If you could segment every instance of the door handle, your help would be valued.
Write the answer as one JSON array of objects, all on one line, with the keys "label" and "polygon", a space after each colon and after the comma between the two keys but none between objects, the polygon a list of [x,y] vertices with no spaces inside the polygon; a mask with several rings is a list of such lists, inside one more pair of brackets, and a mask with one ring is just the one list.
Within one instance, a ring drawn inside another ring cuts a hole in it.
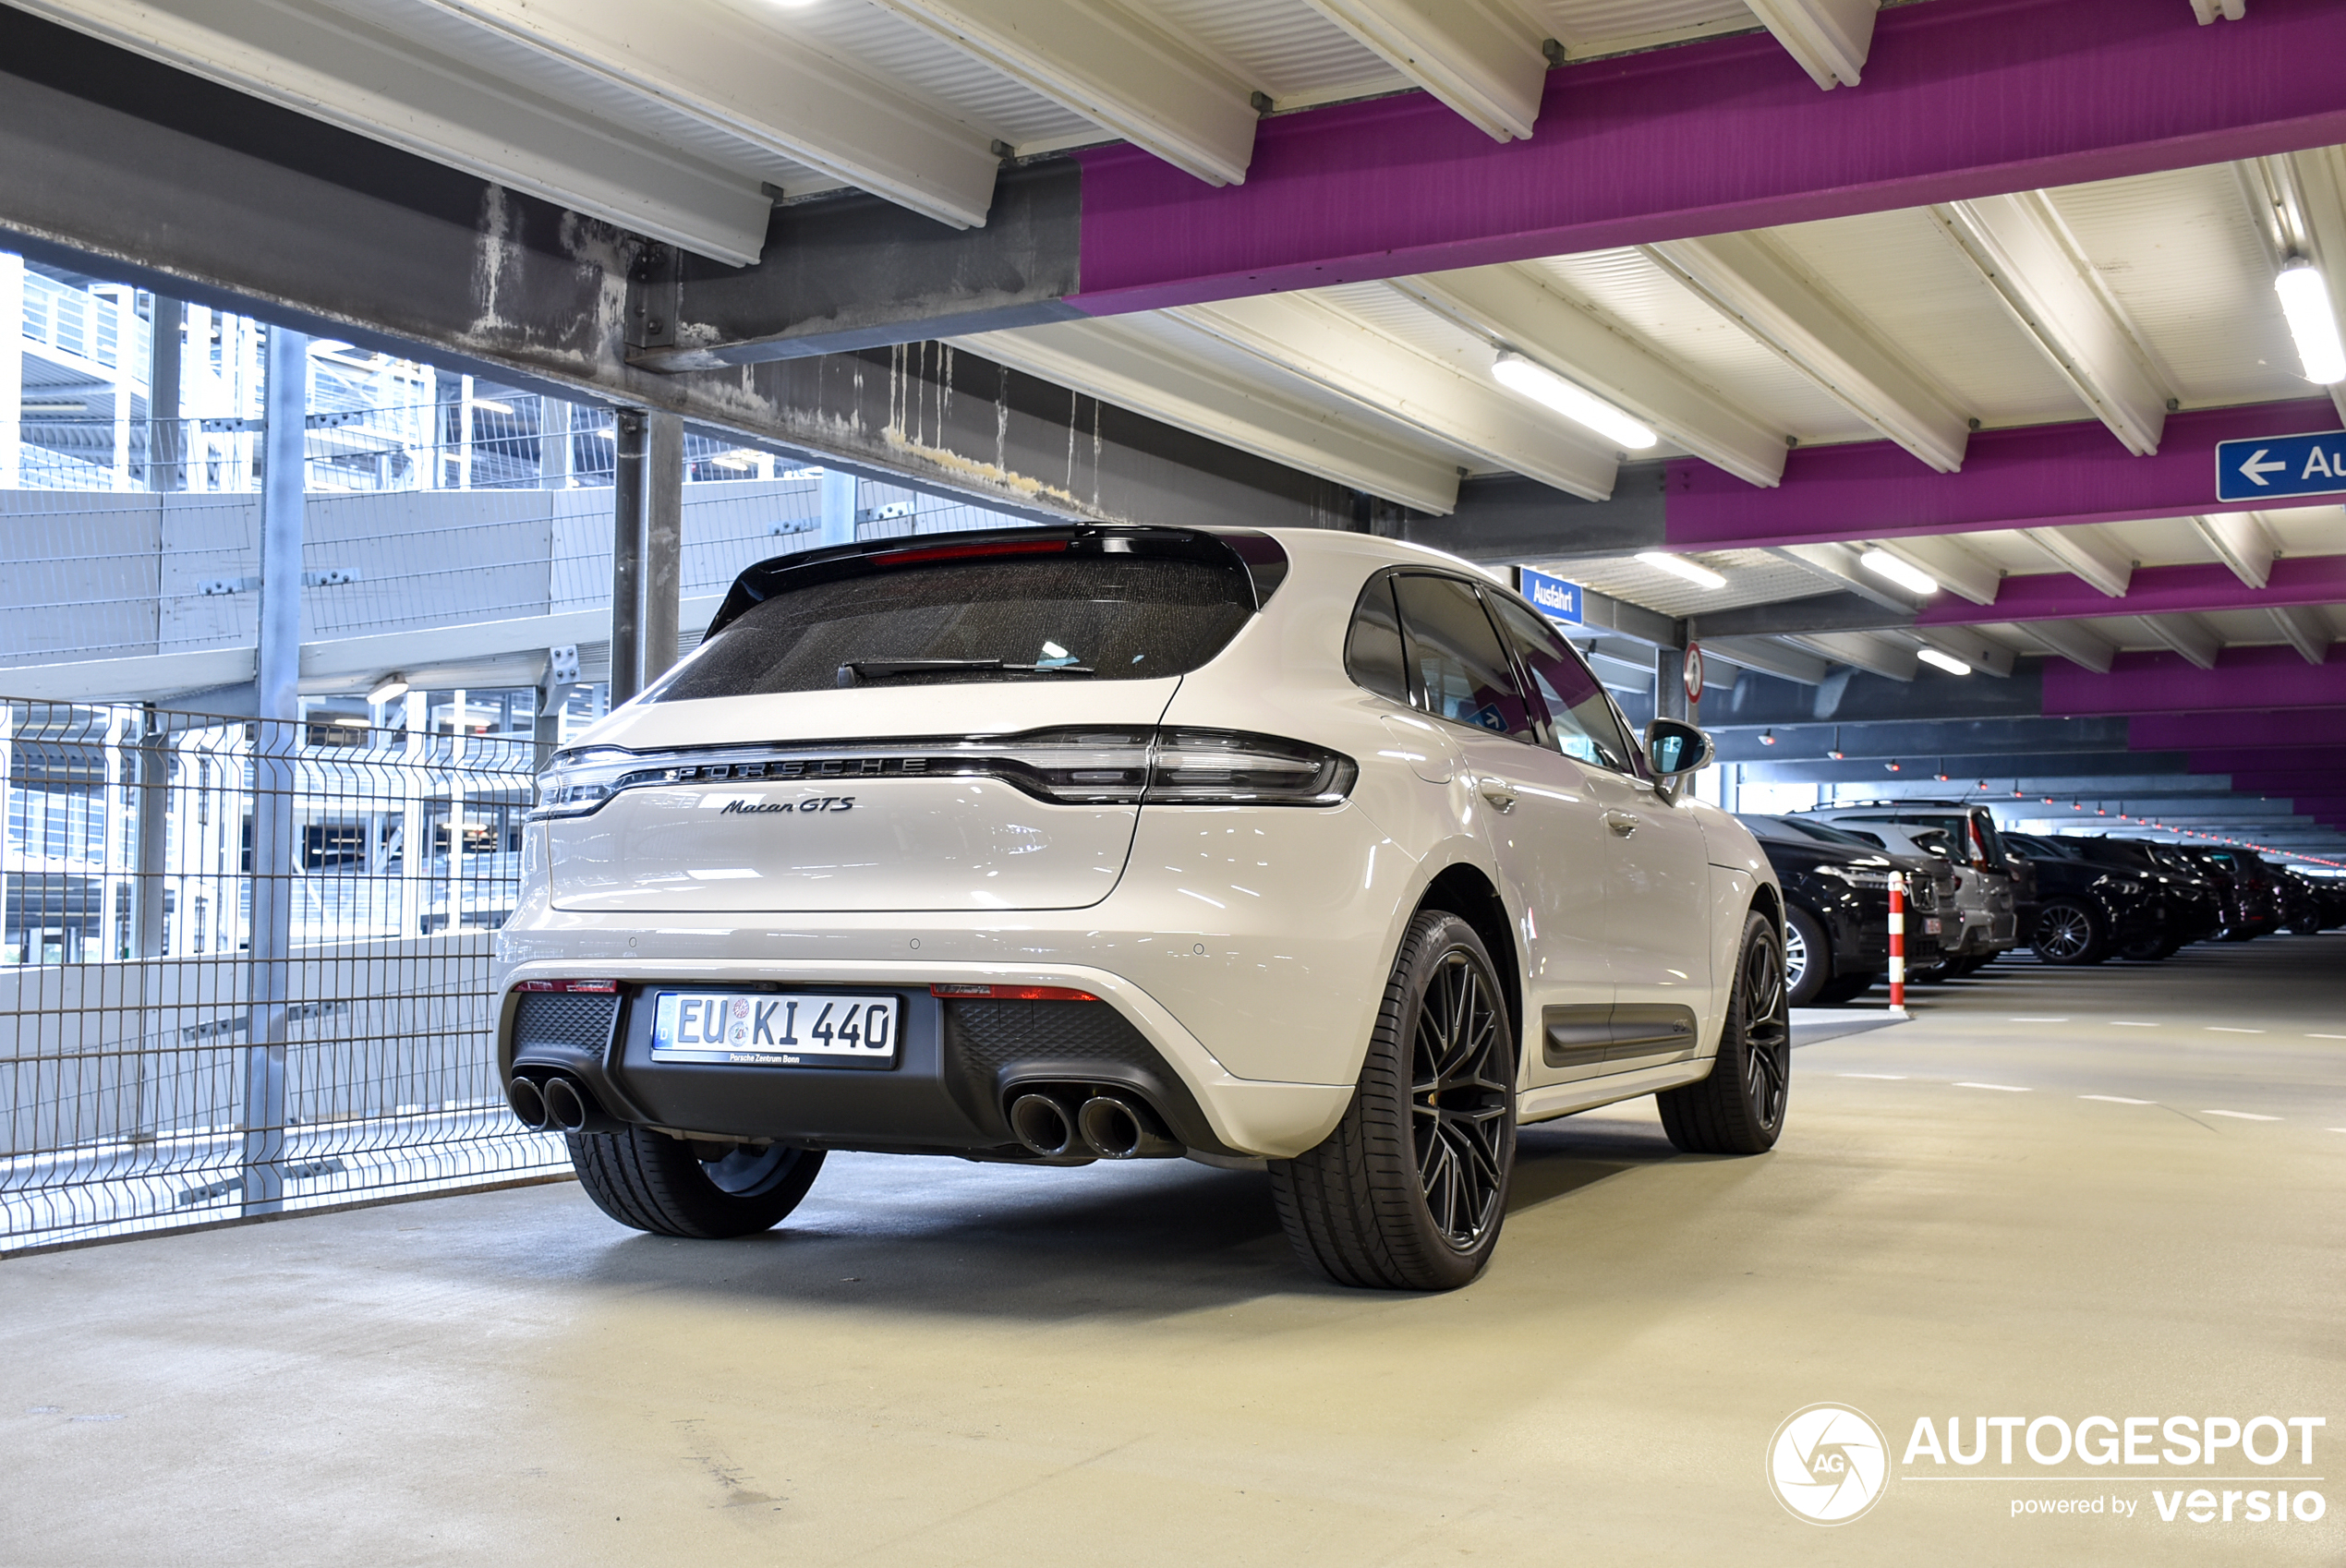
[{"label": "door handle", "polygon": [[1625,838],[1634,834],[1641,824],[1642,818],[1633,814],[1617,810],[1607,810],[1604,814],[1605,823],[1614,835]]},{"label": "door handle", "polygon": [[1484,777],[1479,781],[1478,791],[1502,814],[1510,813],[1518,798],[1517,792],[1505,779],[1493,777]]}]

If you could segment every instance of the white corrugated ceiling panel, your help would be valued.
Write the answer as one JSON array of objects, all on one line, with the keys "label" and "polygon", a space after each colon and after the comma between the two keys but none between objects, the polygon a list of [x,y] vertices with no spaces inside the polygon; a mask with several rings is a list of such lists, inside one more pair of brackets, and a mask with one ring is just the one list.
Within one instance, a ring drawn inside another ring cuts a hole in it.
[{"label": "white corrugated ceiling panel", "polygon": [[1564,296],[1586,308],[1762,422],[1810,444],[1875,440],[1878,433],[1826,391],[1635,249],[1616,249],[1546,259],[1530,263]]},{"label": "white corrugated ceiling panel", "polygon": [[2098,275],[2135,324],[2153,357],[2185,407],[2230,404],[2319,394],[2295,373],[2299,361],[2272,287],[2272,270],[2231,164],[2222,164],[2055,189],[2048,194]]},{"label": "white corrugated ceiling panel", "polygon": [[1139,5],[1209,54],[1220,56],[1256,90],[1264,91],[1277,103],[1323,101],[1332,94],[1399,90],[1409,84],[1384,60],[1321,12],[1299,0],[1141,0]]},{"label": "white corrugated ceiling panel", "polygon": [[2024,333],[1982,276],[1924,210],[1905,210],[1793,225],[1770,231],[1796,259],[1909,364],[1945,389],[1956,409],[1992,427],[2087,419],[2091,413],[2033,340]]}]

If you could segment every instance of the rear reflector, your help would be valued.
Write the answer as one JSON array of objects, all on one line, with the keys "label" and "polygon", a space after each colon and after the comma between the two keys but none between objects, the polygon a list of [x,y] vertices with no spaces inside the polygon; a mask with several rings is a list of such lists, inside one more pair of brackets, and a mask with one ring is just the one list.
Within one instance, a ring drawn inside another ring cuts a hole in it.
[{"label": "rear reflector", "polygon": [[932,996],[948,999],[976,999],[1095,1002],[1101,999],[1089,993],[1071,988],[1040,985],[981,984],[956,984],[936,983],[929,987]]},{"label": "rear reflector", "polygon": [[557,979],[553,980],[527,980],[516,983],[514,989],[520,992],[616,994],[619,989],[619,982],[607,979]]}]

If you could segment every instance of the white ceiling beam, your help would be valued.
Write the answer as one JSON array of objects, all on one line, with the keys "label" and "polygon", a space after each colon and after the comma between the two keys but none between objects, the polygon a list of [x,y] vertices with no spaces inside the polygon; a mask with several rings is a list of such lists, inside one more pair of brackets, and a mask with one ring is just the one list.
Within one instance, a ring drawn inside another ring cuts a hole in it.
[{"label": "white ceiling beam", "polygon": [[2198,25],[2207,26],[2219,19],[2240,20],[2244,18],[2246,0],[2190,0]]},{"label": "white ceiling beam", "polygon": [[2156,378],[2134,330],[2047,198],[2040,192],[2024,192],[1934,206],[1932,215],[2092,412],[2137,456],[2156,453],[2171,394]]},{"label": "white ceiling beam", "polygon": [[216,0],[29,0],[24,8],[138,54],[441,163],[720,260],[744,265],[759,258],[772,207],[757,177],[656,142],[651,137],[514,85],[469,61],[459,60],[350,14],[304,0],[267,6]]},{"label": "white ceiling beam", "polygon": [[2134,562],[2089,529],[2095,525],[2026,528],[2019,531],[2061,568],[2075,574],[2105,596],[2122,599],[2128,589]]},{"label": "white ceiling beam", "polygon": [[1719,393],[1551,288],[1534,271],[1520,266],[1493,266],[1404,278],[1391,285],[1493,344],[1524,354],[1600,398],[1635,416],[1686,450],[1756,485],[1772,488],[1781,482],[1786,452],[1785,432],[1770,428]]},{"label": "white ceiling beam", "polygon": [[1968,439],[1969,422],[1914,368],[1879,340],[1763,234],[1747,233],[1666,242],[1644,247],[1645,253],[1839,399],[1867,423],[1941,473],[1959,470]]},{"label": "white ceiling beam", "polygon": [[1277,392],[1266,381],[1232,375],[1227,369],[1167,347],[1160,337],[1113,320],[1070,321],[952,339],[957,347],[1215,440],[1431,513],[1446,514],[1455,509],[1459,475],[1453,460],[1395,440],[1386,429],[1368,428]]},{"label": "white ceiling beam", "polygon": [[2063,657],[2094,673],[2108,674],[2119,650],[2116,645],[2088,627],[2074,621],[2040,621],[2021,624],[2012,628],[2021,635],[2049,652]]},{"label": "white ceiling beam", "polygon": [[1921,608],[1918,599],[1865,569],[1859,563],[1859,549],[1838,542],[1770,547],[1769,553],[1790,563],[1803,567],[1821,580],[1893,611],[1911,613]]},{"label": "white ceiling beam", "polygon": [[1172,309],[1167,315],[1259,359],[1503,468],[1590,500],[1609,499],[1619,463],[1617,454],[1556,416],[1508,393],[1486,377],[1469,373],[1401,343],[1345,310],[1307,295],[1288,293]]},{"label": "white ceiling beam", "polygon": [[1787,640],[1832,660],[1902,682],[1914,681],[1920,667],[1915,643],[1876,632],[1853,632],[1801,633]]},{"label": "white ceiling beam", "polygon": [[2259,515],[2251,512],[2196,515],[2190,520],[2198,535],[2247,587],[2261,589],[2267,585],[2276,550],[2273,536]]},{"label": "white ceiling beam", "polygon": [[2014,666],[2014,657],[2012,650],[1968,627],[1917,629],[1915,633],[1923,643],[1968,664],[1974,672],[1998,678],[2009,678]]},{"label": "white ceiling beam", "polygon": [[1879,0],[1747,0],[1750,9],[1822,90],[1840,85],[1858,86],[1874,30]]},{"label": "white ceiling beam", "polygon": [[1929,574],[1946,587],[1974,604],[1991,605],[1998,596],[2003,573],[1952,536],[1923,536],[1876,541],[1872,548],[1880,549]]},{"label": "white ceiling beam", "polygon": [[1829,669],[1826,659],[1774,637],[1728,637],[1700,641],[1707,661],[1715,659],[1811,686],[1820,684]]},{"label": "white ceiling beam", "polygon": [[1507,7],[1480,0],[1312,0],[1310,4],[1421,87],[1499,142],[1530,138],[1538,117],[1548,64],[1541,36]]},{"label": "white ceiling beam", "polygon": [[2179,613],[2135,617],[2136,621],[2155,641],[2181,655],[2195,666],[2203,669],[2213,669],[2222,645],[2212,630],[2195,615]]},{"label": "white ceiling beam", "polygon": [[1251,160],[1257,120],[1250,86],[1227,67],[1160,22],[1119,0],[873,0],[877,4],[1098,127],[1215,186],[1242,183]]},{"label": "white ceiling beam", "polygon": [[2326,612],[2318,607],[2300,607],[2273,608],[2269,612],[2278,632],[2310,664],[2320,666],[2326,662],[2329,646],[2334,639]]},{"label": "white ceiling beam", "polygon": [[[2270,161],[2285,172],[2281,192],[2303,254],[2317,265],[2328,286],[2334,315],[2346,322],[2346,151],[2332,145]],[[2346,421],[2346,381],[2327,389],[2342,421]]]},{"label": "white ceiling beam", "polygon": [[756,17],[716,0],[665,0],[654,20],[634,0],[565,0],[551,6],[523,0],[422,0],[429,5],[777,155],[809,164],[839,179],[959,228],[984,225],[999,162],[987,134],[949,116],[789,29],[786,12],[770,7]]}]

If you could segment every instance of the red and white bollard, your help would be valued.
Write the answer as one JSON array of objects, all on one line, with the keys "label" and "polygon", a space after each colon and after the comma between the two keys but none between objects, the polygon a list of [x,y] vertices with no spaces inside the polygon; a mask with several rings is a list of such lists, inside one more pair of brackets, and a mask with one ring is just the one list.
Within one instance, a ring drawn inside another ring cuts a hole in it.
[{"label": "red and white bollard", "polygon": [[1889,880],[1889,963],[1890,1013],[1893,1016],[1905,1016],[1905,887],[1903,873],[1892,872]]}]

